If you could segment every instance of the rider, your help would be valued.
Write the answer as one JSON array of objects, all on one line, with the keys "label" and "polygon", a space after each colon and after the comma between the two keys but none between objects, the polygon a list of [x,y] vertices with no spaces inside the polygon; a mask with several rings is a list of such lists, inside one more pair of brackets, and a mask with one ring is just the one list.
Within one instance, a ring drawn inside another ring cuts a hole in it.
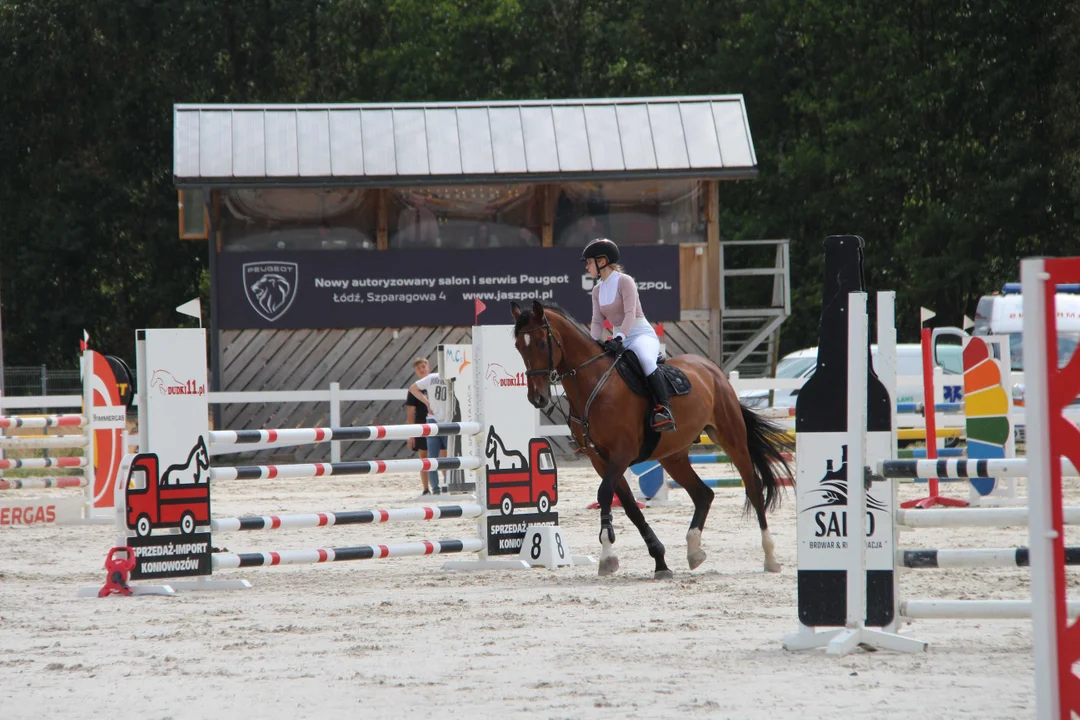
[{"label": "rider", "polygon": [[604,344],[605,349],[616,351],[625,343],[625,347],[635,353],[647,377],[658,406],[653,409],[652,428],[660,432],[674,431],[676,427],[671,411],[667,385],[657,367],[657,360],[660,348],[659,338],[644,315],[639,298],[636,283],[632,277],[624,273],[619,261],[619,248],[610,239],[595,239],[586,246],[581,257],[591,278],[600,280],[592,289],[592,315],[590,331],[594,340],[601,341],[604,319],[610,321],[614,329],[612,338]]}]

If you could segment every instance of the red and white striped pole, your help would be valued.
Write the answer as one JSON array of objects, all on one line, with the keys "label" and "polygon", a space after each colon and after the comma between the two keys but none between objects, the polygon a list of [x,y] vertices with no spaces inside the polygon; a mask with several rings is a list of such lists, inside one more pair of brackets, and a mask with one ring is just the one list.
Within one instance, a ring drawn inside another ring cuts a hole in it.
[{"label": "red and white striped pole", "polygon": [[372,524],[394,522],[429,521],[443,519],[476,518],[481,516],[485,510],[480,505],[469,504],[352,511],[229,518],[213,518],[210,523],[212,532],[231,532],[235,531],[320,528],[354,524]]},{"label": "red and white striped pole", "polygon": [[436,423],[334,428],[304,428],[269,430],[210,431],[209,436],[210,447],[217,445],[282,443],[295,444],[312,444],[338,440],[351,441],[404,439],[435,436],[474,435],[481,431],[480,423],[472,422]]},{"label": "red and white striped pole", "polygon": [[474,553],[483,550],[483,540],[476,538],[464,539],[361,546],[337,548],[323,548],[311,550],[289,550],[272,552],[232,553],[215,553],[212,557],[212,570],[296,564],[315,564],[329,562],[456,553]]},{"label": "red and white striped pole", "polygon": [[1059,370],[1055,295],[1057,283],[1080,282],[1080,257],[1048,259],[1026,259],[1020,263],[1024,309],[1023,341],[1026,376],[1027,455],[1030,469],[1028,488],[1030,509],[1029,530],[1037,719],[1042,720],[1067,720],[1080,712],[1080,681],[1073,669],[1080,656],[1080,625],[1070,625],[1066,598],[1065,545],[1062,499],[1062,464],[1066,458],[1075,466],[1080,466],[1080,430],[1064,417],[1064,410],[1080,395],[1080,353],[1074,353],[1067,365]]},{"label": "red and white striped pole", "polygon": [[88,461],[86,457],[58,457],[55,458],[0,459],[0,470],[13,469],[41,469],[57,467],[88,467]]},{"label": "red and white striped pole", "polygon": [[439,458],[359,461],[336,463],[318,463],[256,466],[218,467],[211,468],[209,472],[211,481],[243,479],[305,479],[319,477],[377,474],[392,474],[454,469],[478,469],[481,465],[480,458]]}]

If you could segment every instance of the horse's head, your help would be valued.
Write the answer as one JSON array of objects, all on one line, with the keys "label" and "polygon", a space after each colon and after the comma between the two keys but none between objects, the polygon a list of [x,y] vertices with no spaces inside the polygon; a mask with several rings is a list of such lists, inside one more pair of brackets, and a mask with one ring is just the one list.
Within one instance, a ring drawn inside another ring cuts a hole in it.
[{"label": "horse's head", "polygon": [[196,446],[195,453],[196,463],[199,468],[204,470],[210,468],[210,462],[208,450],[204,438],[200,436]]},{"label": "horse's head", "polygon": [[485,447],[485,457],[495,457],[497,453],[497,442],[493,426],[489,428],[486,440]]},{"label": "horse's head", "polygon": [[535,408],[542,409],[551,404],[551,384],[558,374],[557,370],[564,357],[564,348],[558,327],[553,326],[551,320],[558,326],[562,318],[556,313],[548,313],[539,301],[534,301],[530,310],[524,310],[515,302],[511,302],[511,309],[515,322],[515,346],[525,363],[528,394],[528,400]]}]

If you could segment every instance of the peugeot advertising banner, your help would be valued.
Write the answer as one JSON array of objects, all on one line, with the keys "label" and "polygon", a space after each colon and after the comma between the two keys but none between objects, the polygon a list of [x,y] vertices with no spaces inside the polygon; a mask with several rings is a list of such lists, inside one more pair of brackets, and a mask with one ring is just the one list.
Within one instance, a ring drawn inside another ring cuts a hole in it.
[{"label": "peugeot advertising banner", "polygon": [[[224,253],[218,258],[218,320],[221,329],[300,329],[402,326],[473,325],[477,299],[490,309],[480,316],[480,324],[506,324],[509,301],[525,302],[533,299],[556,303],[585,324],[590,320],[592,280],[585,274],[579,248],[510,248],[481,250]],[[679,256],[677,244],[621,247],[623,266],[637,281],[643,307],[651,322],[677,321],[680,317]]]}]

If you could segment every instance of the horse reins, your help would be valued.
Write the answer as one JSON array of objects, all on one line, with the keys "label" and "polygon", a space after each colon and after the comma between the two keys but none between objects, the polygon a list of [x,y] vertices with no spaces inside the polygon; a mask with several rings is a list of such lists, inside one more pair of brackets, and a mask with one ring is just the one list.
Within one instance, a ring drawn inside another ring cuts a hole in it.
[{"label": "horse reins", "polygon": [[[549,367],[544,369],[526,369],[526,377],[548,374],[550,383],[557,384],[567,377],[577,381],[576,375],[578,371],[606,356],[608,352],[604,351],[564,373],[558,373],[554,357],[554,344],[558,344],[565,360],[565,350],[558,336],[554,336],[546,319],[542,325],[532,328],[516,330],[514,336],[532,333],[541,330],[546,330],[549,355]],[[615,357],[614,361],[594,387],[586,403],[581,419],[575,417],[572,406],[567,416],[568,422],[577,422],[582,428],[584,448],[590,448],[606,462],[608,461],[604,454],[591,440],[588,421],[589,412],[592,404],[614,369],[625,347]],[[552,412],[557,405],[553,401]],[[568,404],[572,404],[570,398],[567,397]],[[545,414],[550,420],[552,415]]]}]

